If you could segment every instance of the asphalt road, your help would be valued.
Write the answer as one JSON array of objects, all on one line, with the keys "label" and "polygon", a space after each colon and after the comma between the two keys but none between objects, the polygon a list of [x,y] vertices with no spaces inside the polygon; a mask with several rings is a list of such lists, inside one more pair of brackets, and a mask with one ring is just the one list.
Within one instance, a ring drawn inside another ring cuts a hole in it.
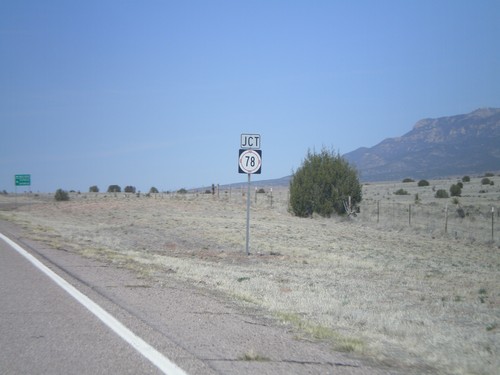
[{"label": "asphalt road", "polygon": [[5,374],[88,374],[108,373],[137,374],[151,374],[160,373],[158,369],[112,331],[67,293],[4,242],[0,240],[0,348],[0,373]]}]

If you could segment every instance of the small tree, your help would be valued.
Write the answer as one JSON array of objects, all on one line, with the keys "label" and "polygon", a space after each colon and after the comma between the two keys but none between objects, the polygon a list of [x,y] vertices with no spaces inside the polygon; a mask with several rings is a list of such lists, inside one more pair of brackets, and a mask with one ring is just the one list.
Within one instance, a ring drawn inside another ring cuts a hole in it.
[{"label": "small tree", "polygon": [[109,185],[108,189],[107,190],[108,193],[120,193],[121,191],[121,187],[118,185]]},{"label": "small tree", "polygon": [[430,184],[427,180],[423,179],[419,181],[418,184],[419,187],[425,187],[430,185]]},{"label": "small tree", "polygon": [[406,178],[401,181],[404,183],[408,183],[413,182],[415,181],[411,178]]},{"label": "small tree", "polygon": [[290,209],[296,215],[302,217],[306,217],[311,215],[315,212],[324,217],[328,217],[334,212],[341,214],[346,212],[345,203],[350,199],[351,206],[354,206],[362,200],[362,193],[356,170],[350,166],[348,162],[339,155],[327,150],[324,147],[320,153],[308,151],[307,155],[300,168],[294,172],[290,184]]},{"label": "small tree", "polygon": [[453,184],[450,188],[450,193],[452,197],[456,197],[461,196],[461,187],[457,184]]},{"label": "small tree", "polygon": [[94,185],[89,188],[89,192],[93,193],[97,193],[99,192],[99,188],[95,185]]},{"label": "small tree", "polygon": [[159,192],[157,188],[155,187],[151,187],[149,191],[150,194],[158,194]]},{"label": "small tree", "polygon": [[69,200],[69,196],[68,192],[61,189],[58,189],[55,194],[54,197],[56,201],[67,201]]},{"label": "small tree", "polygon": [[470,182],[470,176],[465,176],[462,178],[462,182]]},{"label": "small tree", "polygon": [[136,191],[136,188],[133,186],[126,186],[124,190],[125,193],[133,193],[133,195]]},{"label": "small tree", "polygon": [[438,198],[449,198],[449,195],[447,191],[443,189],[440,189],[436,191],[435,197]]},{"label": "small tree", "polygon": [[482,179],[481,182],[482,185],[489,185],[491,184],[491,180],[487,177],[486,177]]},{"label": "small tree", "polygon": [[405,190],[401,188],[394,192],[395,195],[409,195],[408,191]]}]

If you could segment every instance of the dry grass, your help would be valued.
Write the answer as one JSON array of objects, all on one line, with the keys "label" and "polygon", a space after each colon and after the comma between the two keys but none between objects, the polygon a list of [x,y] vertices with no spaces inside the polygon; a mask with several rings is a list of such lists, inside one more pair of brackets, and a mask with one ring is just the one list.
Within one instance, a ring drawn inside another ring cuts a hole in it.
[{"label": "dry grass", "polygon": [[[330,342],[333,349],[367,355],[382,362],[456,374],[492,374],[498,372],[500,353],[500,249],[491,243],[450,238],[440,232],[376,222],[361,215],[353,220],[316,218],[302,219],[288,215],[286,208],[287,192],[274,190],[273,209],[268,198],[260,193],[251,213],[251,257],[245,256],[245,204],[239,192],[223,193],[219,198],[208,195],[169,196],[152,198],[94,195],[76,196],[69,202],[36,202],[13,211],[0,212],[0,217],[19,222],[27,227],[34,238],[48,242],[57,248],[70,249],[133,269],[145,277],[174,277],[220,291],[244,304],[258,305],[284,324],[295,327],[298,336]],[[365,202],[369,205],[381,197],[400,200],[406,198],[389,194],[399,188],[400,184],[373,184],[365,187]],[[432,194],[419,191],[423,205],[435,203]],[[491,193],[488,199],[499,200],[500,194]]]}]

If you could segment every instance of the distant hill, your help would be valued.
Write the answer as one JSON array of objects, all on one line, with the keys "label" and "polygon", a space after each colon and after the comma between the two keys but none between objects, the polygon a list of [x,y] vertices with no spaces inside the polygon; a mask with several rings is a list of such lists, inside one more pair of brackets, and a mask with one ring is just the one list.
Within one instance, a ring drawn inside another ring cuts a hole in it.
[{"label": "distant hill", "polygon": [[400,137],[394,138],[389,138],[370,148],[363,147],[343,155],[349,162],[356,166],[363,181],[379,181],[398,180],[406,177],[417,178],[432,178],[489,172],[496,172],[500,170],[500,108],[483,108],[467,114],[445,117],[434,119],[424,119],[417,122],[411,131]]}]

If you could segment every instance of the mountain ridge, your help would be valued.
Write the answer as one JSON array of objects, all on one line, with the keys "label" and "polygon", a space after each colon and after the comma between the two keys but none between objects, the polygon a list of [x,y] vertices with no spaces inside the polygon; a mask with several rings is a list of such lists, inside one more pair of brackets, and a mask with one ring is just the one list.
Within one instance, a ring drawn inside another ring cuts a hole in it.
[{"label": "mountain ridge", "polygon": [[433,119],[429,118],[420,120],[403,136],[385,139],[373,147],[361,147],[342,156],[357,168],[363,181],[374,181],[395,180],[407,177],[418,178],[436,178],[464,174],[474,174],[489,171],[496,171],[500,169],[500,108],[480,108],[470,113]]}]

